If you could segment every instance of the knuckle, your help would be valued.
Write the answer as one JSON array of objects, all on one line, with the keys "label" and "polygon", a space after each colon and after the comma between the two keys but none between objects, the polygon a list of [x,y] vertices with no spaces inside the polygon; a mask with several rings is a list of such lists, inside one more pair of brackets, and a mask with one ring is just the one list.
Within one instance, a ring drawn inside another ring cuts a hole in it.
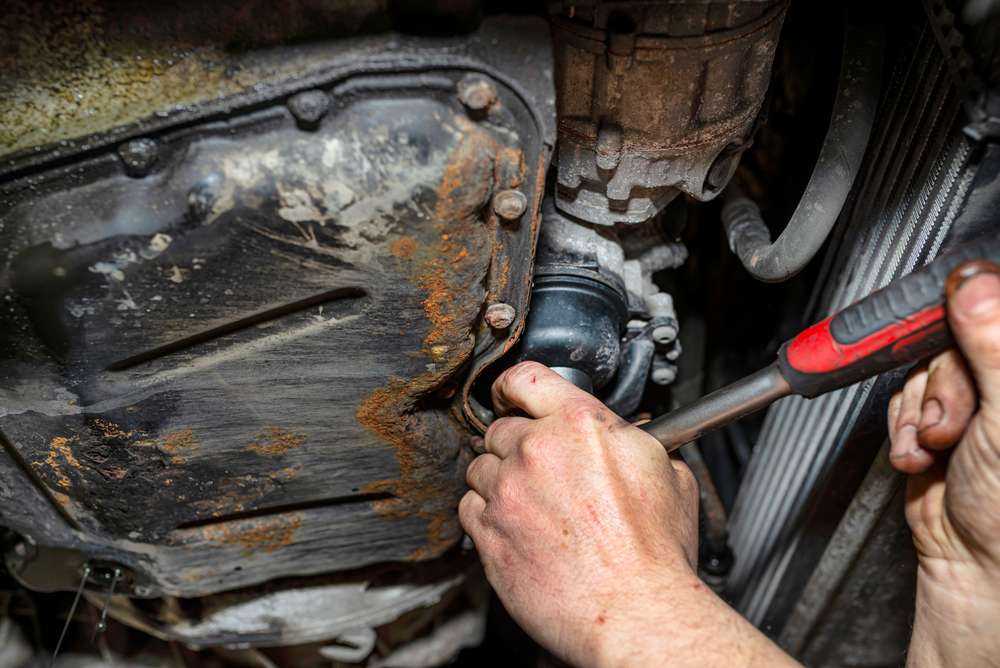
[{"label": "knuckle", "polygon": [[505,390],[510,389],[515,389],[526,383],[533,376],[546,369],[542,364],[532,361],[524,361],[510,368],[501,378],[501,388]]},{"label": "knuckle", "polygon": [[493,443],[502,438],[502,435],[511,423],[511,419],[506,417],[499,417],[492,422],[488,427],[483,438],[487,448],[489,448],[489,444]]},{"label": "knuckle", "polygon": [[549,459],[551,448],[551,440],[543,434],[534,433],[530,433],[520,442],[519,452],[520,458],[523,463],[529,467],[533,467],[544,466]]},{"label": "knuckle", "polygon": [[459,518],[463,525],[468,529],[468,522],[472,517],[474,513],[474,508],[476,493],[472,490],[468,490],[461,499],[458,506]]},{"label": "knuckle", "polygon": [[510,477],[503,477],[497,483],[494,496],[490,502],[495,504],[494,508],[502,508],[504,517],[517,512],[522,505],[524,495],[520,485],[516,480]]},{"label": "knuckle", "polygon": [[472,460],[467,467],[466,475],[466,479],[470,486],[473,485],[475,479],[479,476],[481,472],[480,470],[484,464],[482,455]]}]

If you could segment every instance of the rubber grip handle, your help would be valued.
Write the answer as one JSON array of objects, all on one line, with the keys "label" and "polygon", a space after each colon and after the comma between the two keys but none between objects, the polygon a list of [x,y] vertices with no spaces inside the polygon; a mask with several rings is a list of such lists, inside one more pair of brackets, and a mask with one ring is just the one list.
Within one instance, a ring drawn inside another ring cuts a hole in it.
[{"label": "rubber grip handle", "polygon": [[810,327],[783,345],[779,351],[779,369],[795,394],[812,398],[913,362],[946,349],[953,343],[944,308],[944,288],[949,275],[954,268],[969,260],[984,259],[1000,265],[1000,231],[957,248],[910,274],[869,295],[819,323]]}]

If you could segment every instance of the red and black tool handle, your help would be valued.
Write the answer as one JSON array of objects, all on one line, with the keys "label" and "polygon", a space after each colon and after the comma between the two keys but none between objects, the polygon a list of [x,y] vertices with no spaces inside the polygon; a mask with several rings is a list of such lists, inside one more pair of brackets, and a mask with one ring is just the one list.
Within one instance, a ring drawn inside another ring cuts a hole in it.
[{"label": "red and black tool handle", "polygon": [[910,274],[867,296],[828,318],[810,327],[782,346],[779,352],[779,369],[794,393],[810,398],[841,388],[918,360],[948,348],[953,342],[946,320],[944,289],[951,271],[967,261],[981,259],[1000,265],[1000,231],[957,248]]}]

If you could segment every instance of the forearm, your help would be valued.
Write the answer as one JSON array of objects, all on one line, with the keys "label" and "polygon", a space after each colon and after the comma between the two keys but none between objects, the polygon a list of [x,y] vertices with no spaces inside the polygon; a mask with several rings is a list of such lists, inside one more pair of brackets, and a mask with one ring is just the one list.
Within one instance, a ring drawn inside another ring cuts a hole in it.
[{"label": "forearm", "polygon": [[673,668],[739,668],[757,666],[802,668],[799,664],[692,575],[671,583],[667,598],[637,609],[638,616],[627,633],[615,633],[602,644],[600,660],[596,664],[602,668],[622,668],[640,665],[653,667],[666,666]]}]

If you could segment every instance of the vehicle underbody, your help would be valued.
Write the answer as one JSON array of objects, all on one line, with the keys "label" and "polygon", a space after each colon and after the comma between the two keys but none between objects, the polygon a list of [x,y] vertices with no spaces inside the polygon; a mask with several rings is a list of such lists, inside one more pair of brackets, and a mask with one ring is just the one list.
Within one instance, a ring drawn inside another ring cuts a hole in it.
[{"label": "vehicle underbody", "polygon": [[[828,6],[796,0],[560,0],[507,4],[474,0],[381,0],[157,4],[94,1],[12,4],[0,21],[0,304],[0,668],[46,664],[61,641],[57,665],[433,667],[443,665],[561,665],[516,629],[494,597],[456,513],[469,465],[494,417],[489,387],[500,372],[525,358],[544,362],[633,422],[666,412],[771,363],[779,345],[804,328],[997,225],[1000,116],[999,16],[989,1],[905,0]],[[792,396],[681,449],[701,485],[700,575],[734,607],[808,666],[896,666],[906,655],[917,561],[902,511],[904,479],[887,464],[885,408],[905,368],[812,400]]]}]

